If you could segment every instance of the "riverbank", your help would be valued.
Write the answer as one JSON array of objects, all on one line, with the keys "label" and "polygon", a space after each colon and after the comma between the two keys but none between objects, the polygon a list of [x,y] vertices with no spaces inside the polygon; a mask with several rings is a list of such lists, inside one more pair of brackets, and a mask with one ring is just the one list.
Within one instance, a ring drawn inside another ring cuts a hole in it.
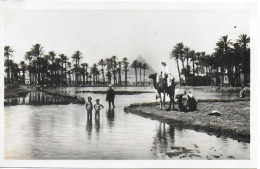
[{"label": "riverbank", "polygon": [[20,97],[23,96],[32,91],[36,91],[37,90],[36,87],[28,87],[24,86],[21,86],[17,87],[5,87],[4,90],[4,99],[12,98],[16,97]]},{"label": "riverbank", "polygon": [[[124,108],[124,111],[127,112],[136,114],[156,120],[162,121],[173,125],[185,128],[197,130],[206,132],[209,134],[213,134],[217,136],[223,136],[232,138],[237,140],[246,142],[250,142],[250,100],[244,100],[236,101],[238,100],[230,101],[224,101],[226,102],[212,100],[211,102],[207,101],[200,100],[197,106],[197,110],[192,112],[180,112],[179,110],[173,111],[166,111],[160,110],[159,103],[154,103],[132,104]],[[214,110],[216,110],[222,114],[221,116],[213,116],[207,115]],[[177,105],[174,106],[177,108]]]}]

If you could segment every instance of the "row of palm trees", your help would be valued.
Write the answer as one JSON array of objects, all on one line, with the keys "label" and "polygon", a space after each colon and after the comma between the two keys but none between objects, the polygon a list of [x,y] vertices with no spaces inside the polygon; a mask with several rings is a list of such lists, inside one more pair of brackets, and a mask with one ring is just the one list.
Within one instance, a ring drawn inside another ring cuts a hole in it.
[{"label": "row of palm trees", "polygon": [[[135,77],[136,81],[135,84],[137,85],[138,83],[143,84],[144,86],[145,82],[145,75],[146,75],[145,73],[146,69],[149,69],[148,65],[145,63],[139,62],[136,60],[134,60],[131,65],[132,69],[133,67],[135,71]],[[138,81],[138,68],[139,70],[139,83]],[[143,71],[143,80],[142,77],[142,69]]]},{"label": "row of palm trees", "polygon": [[[11,58],[13,55],[13,49],[9,46],[4,47],[5,64],[7,76],[6,81],[7,84],[21,83],[25,85],[26,72],[28,72],[30,84],[35,84],[51,86],[78,86],[90,84],[99,85],[111,84],[118,85],[128,85],[128,72],[130,67],[134,69],[135,73],[135,84],[145,85],[145,72],[148,68],[148,64],[139,62],[135,60],[129,65],[129,60],[125,57],[121,60],[114,56],[103,59],[101,59],[91,67],[90,67],[88,63],[82,63],[83,54],[79,51],[75,51],[71,57],[69,57],[64,54],[56,54],[53,50],[45,54],[42,45],[37,43],[30,50],[25,53],[24,58],[25,60],[17,64]],[[176,44],[170,54],[170,57],[175,59],[177,66],[180,84],[193,85],[199,85],[198,80],[204,75],[207,81],[207,85],[212,85],[212,78],[216,76],[217,82],[217,86],[220,82],[223,86],[224,76],[227,73],[230,85],[236,86],[241,84],[240,74],[244,73],[244,86],[251,80],[247,78],[250,73],[250,50],[249,46],[250,41],[250,37],[245,34],[241,34],[233,44],[227,35],[220,38],[216,44],[215,51],[211,54],[206,54],[206,52],[196,52],[188,47],[184,46],[182,42]],[[124,75],[124,80],[121,79]]]},{"label": "row of palm trees", "polygon": [[[121,60],[119,60],[116,55],[108,58],[101,59],[90,68],[88,63],[82,63],[83,54],[79,51],[75,51],[73,55],[70,58],[64,54],[56,54],[53,50],[44,55],[43,47],[42,45],[37,43],[38,44],[33,45],[31,49],[25,53],[24,57],[25,61],[22,61],[18,64],[14,62],[11,58],[13,55],[14,50],[9,46],[5,46],[4,51],[4,56],[6,57],[5,64],[7,76],[6,81],[7,85],[8,84],[20,83],[25,84],[26,72],[28,72],[29,82],[31,85],[36,84],[50,86],[74,86],[91,85],[89,84],[98,85],[113,84],[118,86],[123,85],[127,86],[129,84],[128,82],[129,60],[125,57]],[[149,68],[146,63],[142,63],[134,60],[131,67],[135,69],[136,81],[137,86],[137,70],[139,67],[140,84],[144,85],[145,79],[145,70]],[[142,69],[143,71],[143,79],[141,79],[142,75]],[[123,81],[122,79],[123,75],[125,77]]]},{"label": "row of palm trees", "polygon": [[[212,76],[216,77],[217,81],[217,86],[220,82],[224,86],[224,75],[227,74],[229,81],[229,85],[236,86],[241,85],[241,81],[240,76],[242,72],[244,76],[244,86],[251,80],[248,78],[250,74],[250,49],[249,45],[250,41],[250,37],[245,34],[241,34],[238,38],[234,44],[228,37],[228,35],[220,37],[216,45],[215,51],[211,54],[206,54],[206,52],[196,52],[183,44],[182,42],[176,44],[171,52],[170,57],[175,59],[177,66],[179,78],[181,84],[191,85],[196,85],[196,79],[200,78],[202,73],[209,79],[207,85],[212,85]],[[181,78],[182,75],[185,78]]]}]

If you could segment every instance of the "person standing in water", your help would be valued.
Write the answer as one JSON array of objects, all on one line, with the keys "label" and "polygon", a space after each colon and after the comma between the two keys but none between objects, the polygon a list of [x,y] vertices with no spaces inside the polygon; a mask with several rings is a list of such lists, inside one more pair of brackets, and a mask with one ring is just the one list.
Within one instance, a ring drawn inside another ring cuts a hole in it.
[{"label": "person standing in water", "polygon": [[96,104],[94,105],[95,113],[95,120],[99,120],[100,118],[100,110],[104,108],[105,107],[101,104],[100,103],[100,99],[96,99]]},{"label": "person standing in water", "polygon": [[110,109],[111,107],[111,102],[114,109],[115,106],[114,103],[115,94],[115,92],[112,88],[112,86],[110,83],[109,88],[109,90],[107,92],[106,101],[108,101],[109,107]]},{"label": "person standing in water", "polygon": [[89,95],[88,100],[86,103],[87,117],[88,119],[92,119],[92,112],[93,108],[92,101],[92,96],[91,98]]}]

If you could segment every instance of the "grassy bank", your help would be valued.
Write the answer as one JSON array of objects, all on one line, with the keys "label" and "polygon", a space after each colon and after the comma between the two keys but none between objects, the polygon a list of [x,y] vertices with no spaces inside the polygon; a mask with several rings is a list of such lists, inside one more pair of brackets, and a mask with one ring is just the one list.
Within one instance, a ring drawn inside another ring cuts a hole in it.
[{"label": "grassy bank", "polygon": [[[197,110],[192,112],[166,111],[160,110],[159,104],[157,103],[132,104],[124,109],[127,112],[138,114],[144,117],[148,117],[152,119],[166,122],[170,124],[180,126],[185,128],[198,130],[202,131],[219,136],[224,136],[232,138],[241,141],[250,142],[250,101],[247,100],[243,101],[236,101],[222,102],[218,101],[204,102],[201,100],[198,104]],[[213,111],[216,110],[224,114],[221,116],[213,116],[207,115]],[[177,108],[177,105],[174,106]]]}]

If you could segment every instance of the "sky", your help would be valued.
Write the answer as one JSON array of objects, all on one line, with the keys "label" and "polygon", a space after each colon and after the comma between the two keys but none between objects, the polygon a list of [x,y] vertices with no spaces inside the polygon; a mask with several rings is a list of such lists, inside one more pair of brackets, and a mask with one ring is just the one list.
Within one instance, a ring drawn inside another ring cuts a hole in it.
[{"label": "sky", "polygon": [[204,51],[209,54],[213,52],[217,41],[222,36],[227,35],[234,43],[240,34],[248,34],[250,37],[250,13],[249,9],[201,9],[203,10],[195,9],[55,9],[6,9],[4,15],[4,45],[10,45],[14,50],[14,54],[13,59],[17,62],[23,60],[25,52],[30,50],[33,44],[40,43],[44,48],[45,55],[50,51],[54,51],[58,54],[62,53],[70,57],[77,49],[83,53],[82,63],[87,62],[90,66],[97,62],[102,58],[106,58],[115,55],[121,60],[124,56],[131,62],[140,55],[158,72],[160,69],[160,61],[165,60],[168,64],[172,74],[177,75],[176,62],[170,58],[170,53],[175,45],[180,42],[196,51]]}]

